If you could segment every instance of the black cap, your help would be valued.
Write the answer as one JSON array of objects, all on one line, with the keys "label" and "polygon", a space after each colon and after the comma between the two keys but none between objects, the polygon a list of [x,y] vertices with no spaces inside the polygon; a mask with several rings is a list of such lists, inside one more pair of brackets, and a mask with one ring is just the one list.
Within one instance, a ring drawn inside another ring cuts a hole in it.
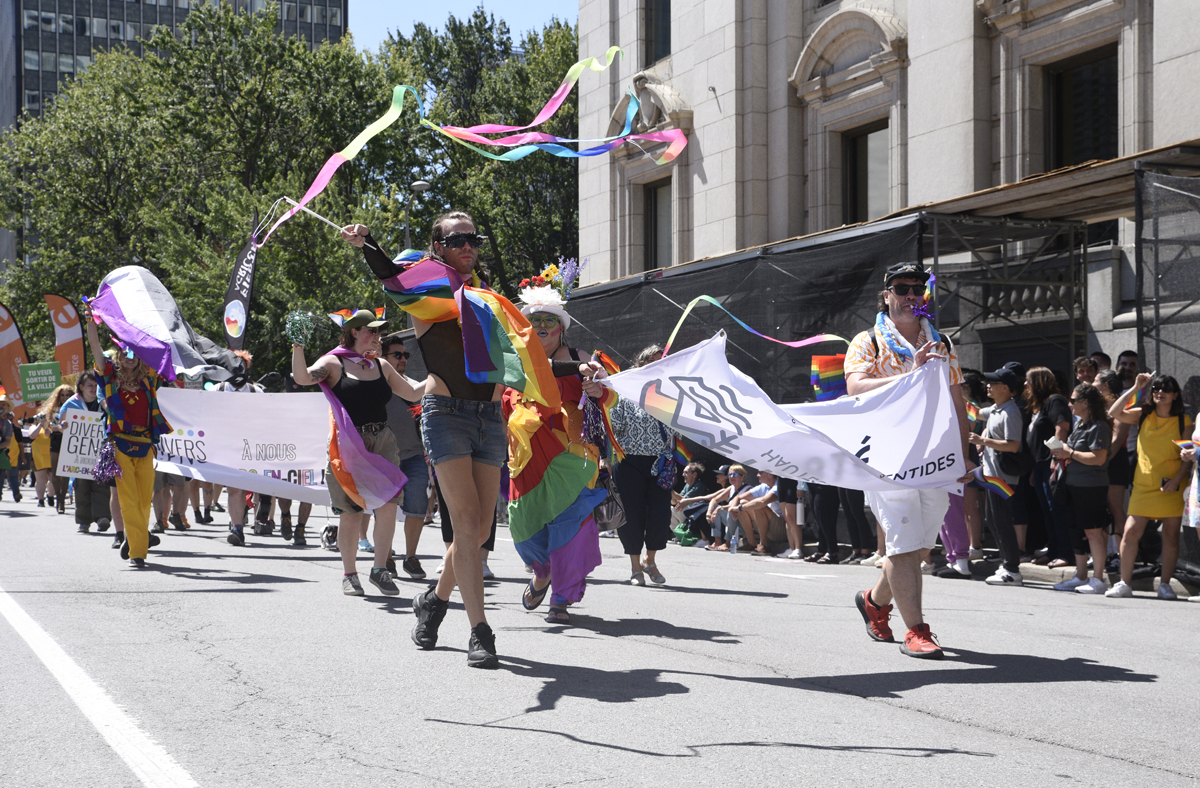
[{"label": "black cap", "polygon": [[1004,365],[1004,368],[1012,371],[1019,380],[1024,380],[1026,376],[1026,371],[1024,365],[1016,361],[1010,361]]},{"label": "black cap", "polygon": [[714,472],[719,475],[727,475],[730,470],[731,466],[727,464],[728,465],[722,465]]},{"label": "black cap", "polygon": [[888,287],[894,279],[901,278],[912,278],[919,279],[924,282],[928,282],[930,275],[925,269],[921,262],[901,262],[893,265],[886,270],[884,287]]},{"label": "black cap", "polygon": [[989,382],[998,382],[1007,386],[1011,392],[1016,393],[1019,387],[1019,379],[1016,373],[1010,368],[1006,366],[994,372],[989,372],[984,374],[984,379]]}]

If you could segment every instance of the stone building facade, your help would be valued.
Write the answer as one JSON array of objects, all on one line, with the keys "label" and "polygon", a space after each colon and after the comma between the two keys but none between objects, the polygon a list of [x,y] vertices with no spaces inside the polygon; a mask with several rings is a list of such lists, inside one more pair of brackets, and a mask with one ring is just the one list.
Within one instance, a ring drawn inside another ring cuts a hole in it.
[{"label": "stone building facade", "polygon": [[[586,285],[868,220],[927,203],[938,203],[1093,159],[1114,159],[1200,138],[1200,43],[1190,0],[694,0],[580,0],[580,55],[598,54],[615,42],[626,55],[601,75],[580,80],[580,137],[597,139],[617,132],[624,115],[624,90],[632,82],[642,104],[639,129],[683,128],[690,144],[674,163],[661,167],[629,145],[618,155],[581,160],[579,188],[581,255],[591,258]],[[1090,263],[1087,276],[1090,346],[1111,351],[1132,343],[1132,326],[1126,318],[1133,294],[1132,222],[1109,211],[1089,218]]]}]

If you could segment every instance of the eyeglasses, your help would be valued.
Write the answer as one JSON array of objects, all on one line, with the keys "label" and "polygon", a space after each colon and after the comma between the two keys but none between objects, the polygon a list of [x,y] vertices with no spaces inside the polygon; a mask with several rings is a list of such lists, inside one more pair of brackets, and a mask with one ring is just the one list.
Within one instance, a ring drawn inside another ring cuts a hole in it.
[{"label": "eyeglasses", "polygon": [[732,472],[728,474],[727,475],[727,476],[734,477],[742,477],[743,475],[742,473],[736,472]]},{"label": "eyeglasses", "polygon": [[1073,403],[1085,401],[1082,398],[1073,397],[1069,398],[1069,403]]},{"label": "eyeglasses", "polygon": [[439,241],[445,247],[454,249],[458,249],[468,245],[477,249],[481,248],[482,244],[486,237],[473,233],[455,233],[444,238]]},{"label": "eyeglasses", "polygon": [[385,354],[388,358],[389,357],[400,359],[410,359],[410,353],[406,352],[392,352]]},{"label": "eyeglasses", "polygon": [[532,315],[529,319],[532,327],[544,327],[550,329],[559,325],[559,316],[543,313]]},{"label": "eyeglasses", "polygon": [[898,284],[892,285],[888,288],[898,296],[906,296],[911,293],[918,296],[924,295],[926,291],[926,285],[915,285]]}]

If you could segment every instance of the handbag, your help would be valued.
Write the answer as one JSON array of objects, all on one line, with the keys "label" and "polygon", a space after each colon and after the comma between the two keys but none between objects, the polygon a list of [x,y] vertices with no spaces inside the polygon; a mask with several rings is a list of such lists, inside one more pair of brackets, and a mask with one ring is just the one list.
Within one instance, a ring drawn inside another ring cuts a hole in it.
[{"label": "handbag", "polygon": [[626,522],[624,509],[612,475],[602,478],[601,483],[606,490],[608,494],[605,500],[595,507],[593,515],[601,532],[620,529]]}]

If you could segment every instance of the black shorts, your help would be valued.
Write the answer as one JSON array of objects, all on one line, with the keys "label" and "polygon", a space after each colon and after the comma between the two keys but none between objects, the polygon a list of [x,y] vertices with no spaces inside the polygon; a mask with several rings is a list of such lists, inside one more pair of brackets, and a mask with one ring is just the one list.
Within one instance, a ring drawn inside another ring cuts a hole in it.
[{"label": "black shorts", "polygon": [[776,487],[778,500],[781,504],[797,504],[798,481],[787,479],[781,477],[777,479]]},{"label": "black shorts", "polygon": [[1109,486],[1129,487],[1133,481],[1137,453],[1131,454],[1123,444],[1119,449],[1115,451],[1109,463],[1108,470]]},{"label": "black shorts", "polygon": [[50,435],[50,450],[51,454],[60,453],[63,436],[63,433],[59,432],[52,432]]}]

